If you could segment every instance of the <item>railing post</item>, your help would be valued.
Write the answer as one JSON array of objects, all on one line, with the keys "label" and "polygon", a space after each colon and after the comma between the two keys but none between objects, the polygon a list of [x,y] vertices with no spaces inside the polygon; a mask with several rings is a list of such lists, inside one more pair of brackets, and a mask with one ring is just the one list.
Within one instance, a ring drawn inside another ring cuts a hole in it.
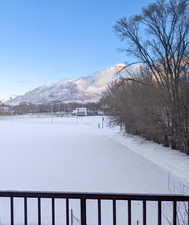
[{"label": "railing post", "polygon": [[38,225],[41,225],[41,199],[39,196],[38,201]]},{"label": "railing post", "polygon": [[188,225],[189,225],[189,200],[188,202],[188,206],[187,210],[188,218]]},{"label": "railing post", "polygon": [[173,225],[177,225],[177,202],[175,201],[173,201]]},{"label": "railing post", "polygon": [[11,221],[11,225],[14,225],[14,200],[12,196],[10,199],[10,211]]},{"label": "railing post", "polygon": [[80,201],[80,206],[81,204],[80,208],[81,206],[81,225],[86,225],[86,199],[84,198],[83,197]]},{"label": "railing post", "polygon": [[66,198],[66,225],[69,225],[69,200],[70,199]]},{"label": "railing post", "polygon": [[113,225],[116,225],[116,200],[114,198],[113,203]]},{"label": "railing post", "polygon": [[131,225],[131,200],[128,200],[128,225]]},{"label": "railing post", "polygon": [[24,197],[24,221],[25,225],[29,224],[28,223],[27,214],[27,197]]},{"label": "railing post", "polygon": [[162,206],[161,201],[158,201],[158,225],[161,225],[162,223]]},{"label": "railing post", "polygon": [[52,198],[52,225],[55,225],[55,200],[56,199]]},{"label": "railing post", "polygon": [[98,199],[98,225],[101,225],[101,201],[102,200]]},{"label": "railing post", "polygon": [[146,200],[144,200],[143,203],[143,225],[146,225],[147,224],[146,221],[147,223],[146,218]]}]

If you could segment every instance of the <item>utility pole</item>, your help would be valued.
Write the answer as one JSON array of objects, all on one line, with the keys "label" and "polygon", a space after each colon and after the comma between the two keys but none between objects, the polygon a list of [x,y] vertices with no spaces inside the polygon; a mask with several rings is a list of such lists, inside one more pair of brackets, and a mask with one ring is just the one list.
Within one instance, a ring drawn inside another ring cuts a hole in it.
[{"label": "utility pole", "polygon": [[104,117],[102,117],[102,129],[104,126]]},{"label": "utility pole", "polygon": [[52,103],[51,106],[51,123],[53,123],[53,108],[54,108]]}]

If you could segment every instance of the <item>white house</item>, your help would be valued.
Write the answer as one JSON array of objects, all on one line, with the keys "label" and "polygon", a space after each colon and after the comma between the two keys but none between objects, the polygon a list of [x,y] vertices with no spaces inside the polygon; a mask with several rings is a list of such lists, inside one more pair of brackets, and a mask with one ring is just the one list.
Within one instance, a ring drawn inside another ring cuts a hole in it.
[{"label": "white house", "polygon": [[71,112],[73,113],[71,114],[78,116],[87,116],[88,114],[88,109],[83,107],[84,108],[77,108]]}]

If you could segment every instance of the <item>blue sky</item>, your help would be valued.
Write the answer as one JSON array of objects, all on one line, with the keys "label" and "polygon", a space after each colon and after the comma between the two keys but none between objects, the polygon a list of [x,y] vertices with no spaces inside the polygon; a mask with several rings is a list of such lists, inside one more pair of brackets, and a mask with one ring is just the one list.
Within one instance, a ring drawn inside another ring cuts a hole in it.
[{"label": "blue sky", "polygon": [[0,3],[0,98],[3,99],[12,96],[22,94],[26,91],[41,85],[47,84],[68,78],[73,78],[88,75],[93,72],[117,63],[123,63],[128,60],[125,55],[117,50],[123,46],[123,44],[113,31],[113,26],[118,19],[123,16],[129,16],[138,13],[140,9],[153,0],[137,0],[133,1],[123,0],[30,0],[7,0]]}]

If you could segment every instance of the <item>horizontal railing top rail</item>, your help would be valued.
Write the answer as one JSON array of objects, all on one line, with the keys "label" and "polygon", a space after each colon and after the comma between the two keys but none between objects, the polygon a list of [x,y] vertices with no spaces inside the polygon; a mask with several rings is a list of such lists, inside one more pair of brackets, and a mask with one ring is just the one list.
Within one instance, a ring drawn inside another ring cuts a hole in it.
[{"label": "horizontal railing top rail", "polygon": [[32,198],[59,198],[80,199],[91,199],[112,200],[134,200],[139,201],[143,200],[150,201],[189,201],[189,195],[176,195],[170,194],[172,195],[164,194],[137,194],[133,193],[133,194],[113,193],[95,193],[75,192],[51,192],[21,191],[0,191],[0,197],[6,197],[25,198],[23,197]]}]

